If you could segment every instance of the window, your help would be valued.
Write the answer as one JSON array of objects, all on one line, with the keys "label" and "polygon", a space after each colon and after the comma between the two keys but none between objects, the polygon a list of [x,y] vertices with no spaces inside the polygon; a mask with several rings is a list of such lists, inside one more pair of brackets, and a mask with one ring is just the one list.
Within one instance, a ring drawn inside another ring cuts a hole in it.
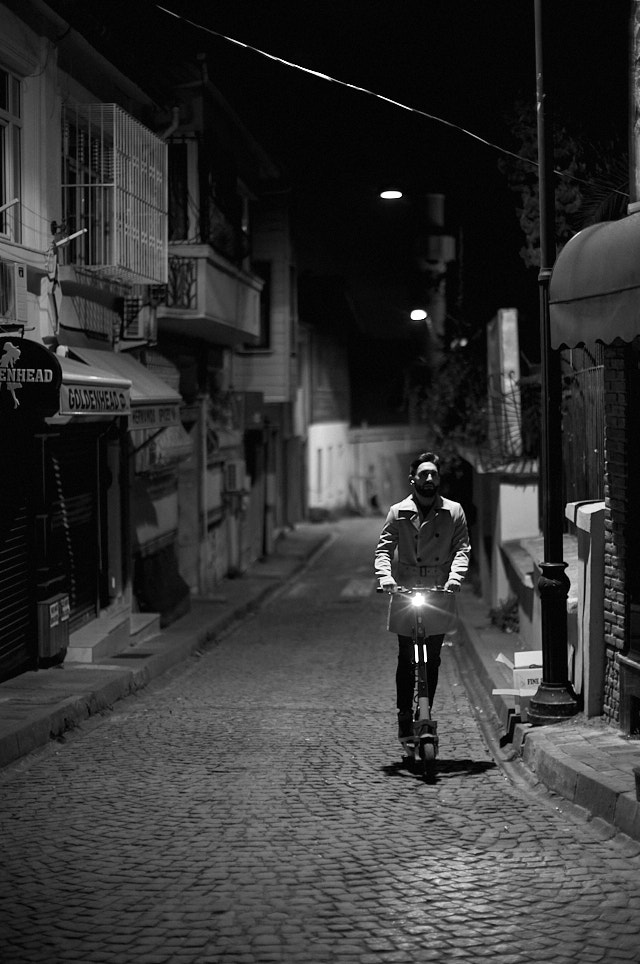
[{"label": "window", "polygon": [[[19,80],[7,71],[0,67],[0,207],[21,196],[21,136],[22,132],[21,111],[21,90]],[[21,237],[19,209],[21,205],[17,204],[0,212],[0,234],[19,242]]]},{"label": "window", "polygon": [[254,350],[267,350],[271,348],[271,273],[272,267],[270,262],[266,261],[253,261],[251,267],[252,272],[264,281],[264,285],[260,295],[260,332],[258,344],[249,347]]},{"label": "window", "polygon": [[188,143],[175,141],[168,144],[168,158],[169,210],[169,241],[183,241],[188,239],[188,205],[189,201],[188,186]]}]

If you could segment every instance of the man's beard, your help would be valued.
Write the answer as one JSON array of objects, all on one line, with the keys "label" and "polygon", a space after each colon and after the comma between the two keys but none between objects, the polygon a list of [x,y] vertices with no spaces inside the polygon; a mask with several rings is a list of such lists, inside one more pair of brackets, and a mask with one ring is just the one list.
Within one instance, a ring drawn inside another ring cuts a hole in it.
[{"label": "man's beard", "polygon": [[437,492],[437,487],[432,483],[427,483],[422,485],[416,485],[415,488],[417,494],[421,497],[426,499],[430,499],[434,498]]}]

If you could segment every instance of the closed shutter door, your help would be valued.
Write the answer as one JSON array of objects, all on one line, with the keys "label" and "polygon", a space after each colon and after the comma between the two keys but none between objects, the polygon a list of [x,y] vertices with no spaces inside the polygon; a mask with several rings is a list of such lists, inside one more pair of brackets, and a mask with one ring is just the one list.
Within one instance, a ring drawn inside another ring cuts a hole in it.
[{"label": "closed shutter door", "polygon": [[0,678],[5,679],[31,660],[33,656],[29,644],[32,639],[30,616],[30,594],[27,512],[23,494],[8,492],[5,484],[0,490],[2,519],[0,545]]},{"label": "closed shutter door", "polygon": [[69,592],[70,610],[69,631],[73,631],[96,616],[98,611],[99,553],[100,532],[98,510],[98,441],[94,433],[67,430],[59,438],[52,440],[50,450],[55,490],[52,518],[52,537],[55,547],[55,555],[66,576],[65,590]]}]

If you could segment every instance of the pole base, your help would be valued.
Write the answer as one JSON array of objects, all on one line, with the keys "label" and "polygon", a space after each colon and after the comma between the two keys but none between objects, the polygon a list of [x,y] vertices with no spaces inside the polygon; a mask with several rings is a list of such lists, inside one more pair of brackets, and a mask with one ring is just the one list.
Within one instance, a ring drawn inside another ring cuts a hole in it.
[{"label": "pole base", "polygon": [[578,711],[578,704],[568,685],[557,686],[541,683],[535,695],[531,698],[527,713],[527,719],[533,725],[547,725],[561,722],[575,715]]}]

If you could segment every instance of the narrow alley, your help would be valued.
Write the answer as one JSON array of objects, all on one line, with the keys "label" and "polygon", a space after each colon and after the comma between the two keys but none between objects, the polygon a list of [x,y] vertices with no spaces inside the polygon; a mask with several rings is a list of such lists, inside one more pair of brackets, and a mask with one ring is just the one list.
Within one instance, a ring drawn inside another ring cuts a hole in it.
[{"label": "narrow alley", "polygon": [[445,646],[436,708],[441,740],[437,775],[432,784],[401,766],[395,730],[395,638],[385,631],[386,600],[375,593],[370,563],[380,519],[353,519],[300,576],[199,655],[72,734],[0,772],[2,841],[0,957],[5,963],[106,964],[259,964],[263,962],[371,964],[490,960],[496,964],[640,962],[640,859],[556,802],[509,782],[487,746],[460,676],[454,637]]}]

